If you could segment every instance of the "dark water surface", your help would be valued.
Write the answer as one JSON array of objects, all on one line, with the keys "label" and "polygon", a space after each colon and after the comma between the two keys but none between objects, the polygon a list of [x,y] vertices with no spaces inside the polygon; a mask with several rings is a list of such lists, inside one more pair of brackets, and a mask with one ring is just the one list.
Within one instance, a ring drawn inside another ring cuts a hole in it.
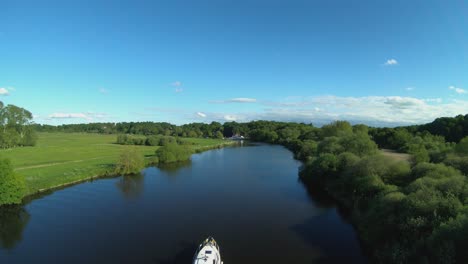
[{"label": "dark water surface", "polygon": [[255,146],[220,149],[193,155],[192,162],[171,167],[144,169],[142,176],[131,176],[102,179],[73,186],[31,201],[23,207],[0,209],[0,263],[162,263],[190,263],[198,243],[211,234],[220,244],[224,264],[292,263],[365,263],[354,229],[342,217],[333,202],[303,185],[298,179],[299,162],[293,159],[292,153],[280,146],[261,145]]}]

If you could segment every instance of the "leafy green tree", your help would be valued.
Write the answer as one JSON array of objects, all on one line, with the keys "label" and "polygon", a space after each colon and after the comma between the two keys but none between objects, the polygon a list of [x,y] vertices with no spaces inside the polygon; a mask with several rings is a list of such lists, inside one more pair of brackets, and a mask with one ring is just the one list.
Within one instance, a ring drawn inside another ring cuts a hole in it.
[{"label": "leafy green tree", "polygon": [[337,154],[344,152],[344,148],[343,147],[340,143],[341,142],[340,138],[335,136],[330,136],[332,137],[327,137],[321,141],[318,145],[317,150],[318,154],[326,153]]},{"label": "leafy green tree", "polygon": [[346,134],[340,138],[339,143],[343,148],[344,151],[350,152],[355,154],[361,157],[374,154],[377,152],[377,146],[374,141],[372,141],[368,134],[361,132],[356,133],[352,133]]},{"label": "leafy green tree", "polygon": [[357,164],[360,160],[360,158],[356,155],[352,153],[348,152],[343,152],[338,155],[338,167],[337,167],[340,172],[343,172],[348,169]]},{"label": "leafy green tree", "polygon": [[142,154],[138,152],[137,148],[131,147],[129,148],[125,148],[121,153],[116,165],[115,172],[118,174],[128,175],[129,174],[136,174],[140,172],[140,170],[144,168],[145,164],[144,158]]},{"label": "leafy green tree", "polygon": [[435,253],[435,261],[439,263],[465,263],[468,259],[468,240],[466,239],[468,236],[468,213],[466,209],[455,218],[443,223],[434,231],[429,240],[430,251]]},{"label": "leafy green tree", "polygon": [[464,156],[460,157],[461,156],[450,154],[452,155],[448,155],[446,159],[442,162],[448,166],[450,166],[459,170],[466,176],[468,176],[468,156]]},{"label": "leafy green tree", "polygon": [[156,150],[156,155],[158,159],[160,164],[177,162],[189,160],[192,153],[192,152],[188,147],[180,145],[174,144],[168,144],[163,146]]},{"label": "leafy green tree", "polygon": [[425,162],[429,162],[430,160],[429,152],[427,150],[421,137],[414,137],[410,142],[406,143],[405,148],[407,153],[411,154],[413,159],[416,163]]},{"label": "leafy green tree", "polygon": [[278,133],[278,138],[285,142],[288,142],[297,139],[300,135],[300,131],[294,128],[292,128],[287,127],[279,130],[278,129],[277,135]]},{"label": "leafy green tree", "polygon": [[296,158],[300,160],[305,160],[316,155],[318,146],[316,142],[312,140],[306,140],[297,148],[299,149],[295,151],[296,155]]},{"label": "leafy green tree", "polygon": [[468,136],[464,138],[456,145],[455,150],[457,154],[462,155],[468,155]]},{"label": "leafy green tree", "polygon": [[158,146],[160,141],[160,137],[156,136],[150,136],[146,137],[145,145],[150,146]]},{"label": "leafy green tree", "polygon": [[353,128],[353,132],[355,133],[359,133],[368,134],[369,130],[369,127],[363,124],[357,124],[359,125],[354,125]]},{"label": "leafy green tree", "polygon": [[338,161],[337,157],[333,154],[329,153],[325,153],[316,158],[311,164],[312,174],[317,174],[317,176],[322,177],[335,177],[337,172],[338,172]]},{"label": "leafy green tree", "polygon": [[336,121],[334,122],[323,126],[321,130],[322,132],[322,138],[334,136],[338,136],[342,134],[345,134],[352,133],[353,129],[350,123],[346,121]]},{"label": "leafy green tree", "polygon": [[403,151],[404,153],[406,144],[411,141],[412,137],[412,136],[407,130],[403,128],[399,128],[394,130],[392,135],[389,137],[388,141],[391,149],[402,151]]},{"label": "leafy green tree", "polygon": [[215,138],[219,139],[223,139],[224,137],[223,133],[221,131],[217,131],[215,134]]},{"label": "leafy green tree", "polygon": [[18,175],[14,172],[13,167],[10,160],[5,158],[0,158],[0,206],[3,205],[16,204],[20,204],[25,193],[26,189],[24,178]]},{"label": "leafy green tree", "polygon": [[12,105],[3,106],[3,102],[0,108],[0,123],[1,129],[3,133],[2,142],[0,142],[4,148],[19,146],[31,145],[31,146],[35,144],[35,131],[30,128],[32,117],[32,113],[27,110],[23,108]]}]

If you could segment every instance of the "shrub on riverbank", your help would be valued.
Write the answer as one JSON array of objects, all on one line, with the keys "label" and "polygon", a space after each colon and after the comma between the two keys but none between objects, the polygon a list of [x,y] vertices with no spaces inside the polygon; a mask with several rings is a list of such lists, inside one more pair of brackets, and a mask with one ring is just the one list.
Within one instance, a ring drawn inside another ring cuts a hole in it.
[{"label": "shrub on riverbank", "polygon": [[139,173],[141,169],[143,169],[145,165],[144,157],[142,155],[137,149],[133,148],[129,148],[124,150],[123,150],[116,165],[115,172],[115,173],[120,174],[125,174],[123,175]]},{"label": "shrub on riverbank", "polygon": [[155,154],[158,159],[159,163],[170,163],[189,160],[192,153],[192,150],[184,146],[175,144],[168,144],[166,145],[161,147],[157,150]]},{"label": "shrub on riverbank", "polygon": [[26,189],[24,179],[20,176],[15,173],[12,165],[10,159],[0,158],[0,206],[2,205],[17,204],[21,203],[24,194]]}]

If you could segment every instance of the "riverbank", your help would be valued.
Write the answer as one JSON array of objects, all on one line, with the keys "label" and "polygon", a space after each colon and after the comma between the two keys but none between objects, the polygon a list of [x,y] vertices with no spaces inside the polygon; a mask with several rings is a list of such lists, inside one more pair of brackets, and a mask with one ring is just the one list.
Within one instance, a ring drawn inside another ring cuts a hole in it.
[{"label": "riverbank", "polygon": [[[27,187],[27,196],[57,188],[61,188],[66,186],[71,185],[105,176],[110,176],[114,174],[114,166],[122,150],[129,148],[136,148],[138,152],[145,156],[147,166],[152,165],[151,160],[159,146],[131,146],[115,144],[117,135],[110,135],[83,133],[39,133],[37,145],[33,147],[26,147],[3,150],[0,150],[0,155],[11,160],[16,172],[25,178]],[[185,140],[194,143],[189,147],[196,153],[210,149],[221,148],[226,146],[235,144],[235,142],[217,139],[184,138]]]}]

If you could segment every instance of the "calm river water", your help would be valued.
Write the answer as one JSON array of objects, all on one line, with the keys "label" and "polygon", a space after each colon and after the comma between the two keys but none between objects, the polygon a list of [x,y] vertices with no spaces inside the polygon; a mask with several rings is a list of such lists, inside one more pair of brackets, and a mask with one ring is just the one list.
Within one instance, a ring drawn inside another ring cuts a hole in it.
[{"label": "calm river water", "polygon": [[299,162],[293,159],[292,153],[280,146],[259,145],[214,150],[194,155],[189,163],[163,168],[146,168],[140,176],[130,176],[102,179],[77,185],[37,198],[18,208],[0,209],[0,263],[156,263],[190,263],[197,245],[210,234],[220,243],[222,257],[225,264],[326,263],[365,263],[356,234],[352,227],[341,215],[333,202],[325,196],[306,188],[298,179]]}]

